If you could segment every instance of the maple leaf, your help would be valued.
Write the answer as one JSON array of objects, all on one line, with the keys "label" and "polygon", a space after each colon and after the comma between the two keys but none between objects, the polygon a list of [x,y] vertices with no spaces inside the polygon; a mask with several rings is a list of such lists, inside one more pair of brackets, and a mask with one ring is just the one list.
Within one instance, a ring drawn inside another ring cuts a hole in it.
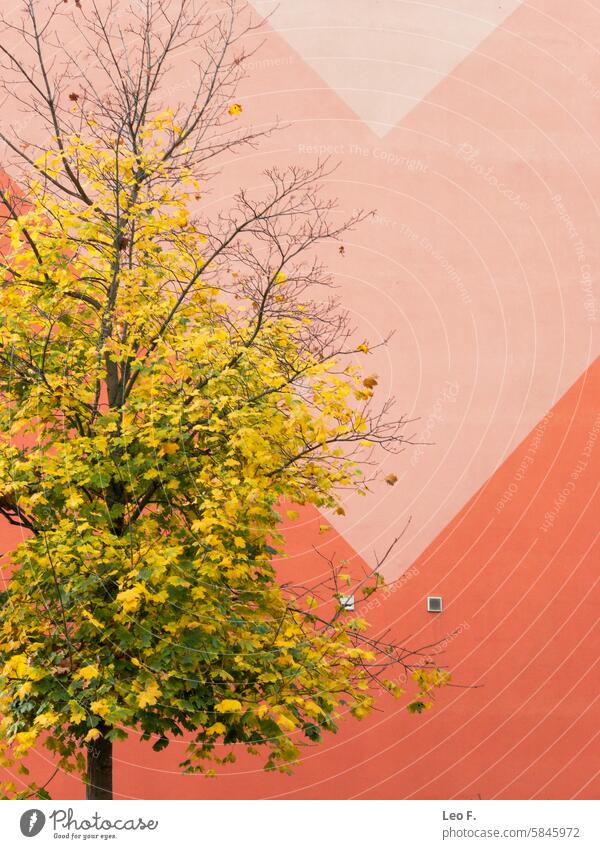
[{"label": "maple leaf", "polygon": [[102,735],[100,731],[96,727],[89,730],[84,739],[85,742],[90,742],[99,739]]},{"label": "maple leaf", "polygon": [[152,681],[145,688],[138,696],[137,701],[139,706],[142,708],[156,704],[161,692],[156,682]]},{"label": "maple leaf", "polygon": [[238,700],[230,699],[224,699],[215,705],[215,711],[221,713],[240,713],[243,709],[242,704]]}]

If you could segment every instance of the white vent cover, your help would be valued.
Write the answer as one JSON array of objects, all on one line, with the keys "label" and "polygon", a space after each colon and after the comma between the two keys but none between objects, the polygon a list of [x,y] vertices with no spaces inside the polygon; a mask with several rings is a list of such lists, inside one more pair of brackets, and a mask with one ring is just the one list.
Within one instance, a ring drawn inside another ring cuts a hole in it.
[{"label": "white vent cover", "polygon": [[354,611],[355,607],[355,600],[354,595],[350,595],[346,596],[339,596],[339,603],[342,609],[349,611]]},{"label": "white vent cover", "polygon": [[431,596],[427,598],[427,612],[442,612],[443,608],[443,602],[442,597],[438,596]]}]

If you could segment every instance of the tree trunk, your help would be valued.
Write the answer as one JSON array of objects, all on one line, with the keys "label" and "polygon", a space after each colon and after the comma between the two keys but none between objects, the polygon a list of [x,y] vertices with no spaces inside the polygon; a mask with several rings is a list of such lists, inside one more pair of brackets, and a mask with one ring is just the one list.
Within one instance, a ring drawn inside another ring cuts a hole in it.
[{"label": "tree trunk", "polygon": [[112,742],[107,739],[106,735],[110,728],[102,722],[97,728],[103,736],[87,744],[87,777],[86,800],[112,800],[113,796],[112,789]]}]

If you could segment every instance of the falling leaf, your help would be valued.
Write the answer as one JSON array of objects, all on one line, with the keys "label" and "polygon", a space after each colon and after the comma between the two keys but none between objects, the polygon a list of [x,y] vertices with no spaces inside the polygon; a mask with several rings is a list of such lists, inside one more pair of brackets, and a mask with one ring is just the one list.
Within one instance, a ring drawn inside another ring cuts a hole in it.
[{"label": "falling leaf", "polygon": [[79,94],[75,93],[76,92],[71,92],[68,96],[70,101],[77,102],[79,99]]},{"label": "falling leaf", "polygon": [[231,104],[228,110],[228,113],[233,116],[239,115],[243,110],[242,106],[238,103]]},{"label": "falling leaf", "polygon": [[343,256],[345,255],[345,247],[342,245],[341,245],[338,250],[340,255]]},{"label": "falling leaf", "polygon": [[391,473],[385,477],[385,480],[388,485],[392,486],[396,483],[398,479],[397,476],[393,473]]},{"label": "falling leaf", "polygon": [[363,384],[365,387],[372,388],[378,385],[378,380],[376,375],[370,375],[363,380]]},{"label": "falling leaf", "polygon": [[326,524],[321,524],[319,527],[319,533],[322,534],[327,532],[331,530],[331,526]]}]

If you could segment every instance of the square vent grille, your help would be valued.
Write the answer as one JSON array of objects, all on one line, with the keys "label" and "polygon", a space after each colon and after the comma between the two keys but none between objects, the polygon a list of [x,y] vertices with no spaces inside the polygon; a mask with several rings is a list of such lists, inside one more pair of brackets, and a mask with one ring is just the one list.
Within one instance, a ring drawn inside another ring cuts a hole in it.
[{"label": "square vent grille", "polygon": [[431,596],[427,598],[427,608],[428,612],[442,612],[443,608],[443,604],[442,597],[438,596]]}]

